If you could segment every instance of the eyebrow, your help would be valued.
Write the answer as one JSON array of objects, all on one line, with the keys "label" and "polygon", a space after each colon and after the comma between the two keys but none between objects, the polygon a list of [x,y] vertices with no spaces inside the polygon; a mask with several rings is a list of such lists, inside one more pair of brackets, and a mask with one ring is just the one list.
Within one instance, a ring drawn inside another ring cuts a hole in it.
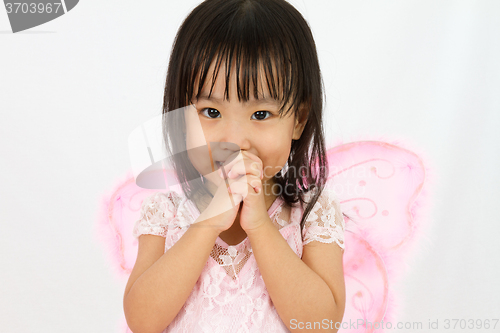
[{"label": "eyebrow", "polygon": [[[255,104],[278,104],[279,106],[279,102],[275,99],[270,97],[263,97],[265,98],[261,98],[250,100],[242,103]],[[206,93],[202,93],[197,99],[198,101],[201,100],[214,101],[220,104],[224,102],[221,98],[218,97],[213,95],[209,97]]]}]

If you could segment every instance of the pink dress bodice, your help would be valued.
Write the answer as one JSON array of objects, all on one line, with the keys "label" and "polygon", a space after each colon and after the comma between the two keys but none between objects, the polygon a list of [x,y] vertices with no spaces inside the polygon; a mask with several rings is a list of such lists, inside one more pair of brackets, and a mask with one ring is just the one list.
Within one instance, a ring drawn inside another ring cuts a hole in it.
[{"label": "pink dress bodice", "polygon": [[[163,332],[206,332],[210,333],[225,332],[289,332],[279,316],[268,293],[256,261],[248,238],[236,245],[230,246],[218,237],[211,253],[190,295],[176,317]],[[345,227],[339,204],[331,190],[325,189],[307,217],[302,233],[304,240],[301,239],[300,222],[303,212],[300,205],[291,207],[289,221],[285,221],[284,202],[281,198],[277,198],[267,212],[273,223],[298,257],[301,258],[303,246],[312,241],[327,243],[334,242],[344,250],[344,233]],[[157,192],[144,200],[141,210],[141,218],[136,221],[133,231],[134,238],[143,234],[150,234],[165,237],[165,252],[169,250],[184,233],[200,214],[195,204],[177,192],[171,191],[165,193]],[[306,193],[306,201],[310,200],[310,193]]]}]

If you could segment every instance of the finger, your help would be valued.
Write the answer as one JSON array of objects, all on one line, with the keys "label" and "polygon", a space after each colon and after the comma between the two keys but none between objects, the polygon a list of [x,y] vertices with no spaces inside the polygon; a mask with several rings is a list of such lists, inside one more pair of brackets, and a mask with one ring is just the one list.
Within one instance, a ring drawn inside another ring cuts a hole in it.
[{"label": "finger", "polygon": [[242,202],[244,198],[242,195],[238,194],[233,194],[233,201],[235,206],[238,206],[240,202]]},{"label": "finger", "polygon": [[252,164],[256,169],[260,178],[262,179],[264,175],[263,164],[262,160],[257,156],[254,154],[247,151],[242,151],[242,155],[248,157],[255,162],[256,162],[256,164]]},{"label": "finger", "polygon": [[228,174],[228,177],[234,179],[240,176],[241,175],[252,175],[256,176],[260,178],[263,174],[263,170],[261,166],[256,162],[247,158],[245,158],[241,163],[237,163],[233,165]]},{"label": "finger", "polygon": [[257,162],[245,154],[242,153],[228,163],[220,167],[219,175],[224,178],[224,172],[227,177],[235,179],[242,175],[249,174],[256,175],[262,178],[263,174],[263,170],[261,162]]},{"label": "finger", "polygon": [[230,171],[233,165],[237,163],[241,163],[242,158],[243,160],[243,154],[242,156],[241,151],[238,151],[228,157],[225,162],[220,165],[216,166],[219,168],[219,176],[220,174],[223,178],[225,173],[226,177],[229,171]]},{"label": "finger", "polygon": [[260,193],[262,187],[262,183],[259,177],[253,176],[244,176],[239,179],[233,182],[229,185],[229,189],[231,193],[240,194],[244,196],[248,194],[250,190],[254,193]]}]

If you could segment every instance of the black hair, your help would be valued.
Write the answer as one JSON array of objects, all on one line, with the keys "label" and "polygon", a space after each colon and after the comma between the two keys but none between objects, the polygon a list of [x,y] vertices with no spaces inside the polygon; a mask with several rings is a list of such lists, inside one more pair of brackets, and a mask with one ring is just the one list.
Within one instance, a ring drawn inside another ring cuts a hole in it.
[{"label": "black hair", "polygon": [[[304,18],[294,7],[284,0],[206,0],[191,11],[178,30],[170,57],[165,86],[163,108],[164,137],[167,150],[176,148],[173,165],[184,192],[190,200],[198,190],[204,191],[203,178],[190,163],[187,154],[176,154],[186,150],[181,133],[183,118],[168,122],[165,115],[169,112],[192,104],[191,98],[199,95],[207,80],[211,79],[211,94],[220,66],[224,62],[226,84],[224,98],[229,98],[229,87],[231,68],[235,67],[238,100],[248,101],[252,93],[258,99],[259,68],[264,68],[265,82],[259,82],[267,86],[270,95],[281,103],[280,117],[292,112],[299,118],[299,105],[304,105],[308,111],[307,122],[300,139],[292,141],[290,154],[285,168],[273,177],[274,183],[292,191],[281,191],[281,198],[290,206],[305,203],[304,194],[311,190],[313,194],[304,211],[300,225],[302,231],[307,216],[323,191],[328,175],[328,162],[326,155],[323,124],[323,85],[316,48],[311,30]],[[209,78],[209,67],[215,62],[214,74]],[[192,184],[188,187],[183,180],[189,180]]]}]

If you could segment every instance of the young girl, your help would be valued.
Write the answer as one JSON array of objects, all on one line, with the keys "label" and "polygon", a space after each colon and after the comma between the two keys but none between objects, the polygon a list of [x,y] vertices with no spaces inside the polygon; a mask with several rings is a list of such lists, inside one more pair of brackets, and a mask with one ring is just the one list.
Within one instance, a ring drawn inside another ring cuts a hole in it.
[{"label": "young girl", "polygon": [[[180,27],[173,47],[167,75],[164,100],[164,134],[167,149],[172,152],[174,169],[182,185],[182,193],[173,191],[158,192],[146,199],[133,231],[139,242],[138,257],[125,289],[124,310],[128,325],[134,333],[159,332],[268,332],[308,331],[336,332],[344,313],[345,291],[342,263],[344,224],[341,212],[332,192],[324,187],[328,173],[322,124],[322,81],[312,33],[303,17],[285,0],[206,0],[193,10]],[[208,145],[200,147],[200,135]],[[176,117],[166,117],[181,108]]]}]

